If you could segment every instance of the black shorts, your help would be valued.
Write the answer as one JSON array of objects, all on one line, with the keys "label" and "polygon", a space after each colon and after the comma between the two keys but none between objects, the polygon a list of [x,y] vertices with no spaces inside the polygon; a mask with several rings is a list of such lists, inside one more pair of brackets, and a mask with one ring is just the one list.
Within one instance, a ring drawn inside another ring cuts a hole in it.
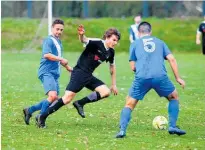
[{"label": "black shorts", "polygon": [[104,85],[104,82],[103,82],[92,75],[92,73],[90,73],[86,72],[79,68],[75,67],[72,72],[71,75],[70,81],[66,88],[66,90],[71,91],[75,93],[79,92],[83,88],[85,87],[93,91],[94,91],[96,87],[103,85]]},{"label": "black shorts", "polygon": [[204,56],[205,54],[205,42],[203,42],[202,47],[202,52]]}]

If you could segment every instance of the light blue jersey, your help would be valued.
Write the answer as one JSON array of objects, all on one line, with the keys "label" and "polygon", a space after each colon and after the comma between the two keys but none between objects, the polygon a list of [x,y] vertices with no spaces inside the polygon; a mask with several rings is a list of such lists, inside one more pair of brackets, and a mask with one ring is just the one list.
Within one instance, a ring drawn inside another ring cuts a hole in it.
[{"label": "light blue jersey", "polygon": [[[43,58],[44,54],[46,54],[50,53],[54,55],[59,56],[61,57],[62,53],[62,44],[60,40],[50,35],[43,41],[42,52],[42,56],[40,61],[40,65],[38,73],[38,77],[45,74],[51,74],[55,76],[55,77],[59,77],[60,75],[60,62],[58,61],[53,61]],[[56,42],[58,43],[55,43]]]},{"label": "light blue jersey", "polygon": [[132,43],[130,47],[130,61],[136,61],[135,65],[136,69],[136,71],[135,76],[139,78],[149,79],[150,78],[160,77],[166,75],[167,73],[165,66],[164,61],[165,60],[167,55],[171,53],[169,49],[165,43],[159,39],[155,37],[149,36],[145,36],[141,38]]},{"label": "light blue jersey", "polygon": [[138,25],[140,24],[134,24],[130,26],[129,34],[132,35],[133,39],[134,42],[136,40],[139,39],[138,32]]}]

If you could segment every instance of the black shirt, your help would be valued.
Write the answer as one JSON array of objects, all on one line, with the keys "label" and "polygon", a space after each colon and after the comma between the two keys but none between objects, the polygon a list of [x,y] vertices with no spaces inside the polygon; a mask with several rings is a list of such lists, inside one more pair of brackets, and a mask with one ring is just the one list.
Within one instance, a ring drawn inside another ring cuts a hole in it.
[{"label": "black shirt", "polygon": [[198,31],[202,33],[202,42],[204,46],[205,44],[205,22],[202,22],[199,26],[199,27]]},{"label": "black shirt", "polygon": [[93,72],[101,63],[105,61],[108,62],[109,60],[110,64],[114,64],[114,58],[115,52],[114,54],[114,49],[111,48],[107,49],[106,49],[104,45],[104,41],[102,40],[89,40],[88,44],[87,44],[85,49],[82,53],[78,60],[76,67],[77,67],[89,73],[93,73]]}]

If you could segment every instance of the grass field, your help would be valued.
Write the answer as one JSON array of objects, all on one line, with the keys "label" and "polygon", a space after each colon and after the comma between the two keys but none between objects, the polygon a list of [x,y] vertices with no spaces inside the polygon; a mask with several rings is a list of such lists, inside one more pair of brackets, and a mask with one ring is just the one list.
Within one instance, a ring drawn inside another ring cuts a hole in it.
[{"label": "grass field", "polygon": [[[68,51],[79,52],[82,48],[79,42],[77,32],[76,30],[79,24],[84,24],[86,32],[86,36],[91,37],[96,37],[101,38],[104,33],[104,31],[111,27],[116,27],[121,33],[120,46],[116,46],[116,51],[127,52],[130,43],[129,40],[129,28],[132,23],[133,25],[133,17],[127,18],[107,18],[93,19],[66,18],[62,18],[65,22],[65,26],[64,33],[62,37],[63,47],[64,45],[64,51]],[[143,20],[151,23],[153,27],[152,31],[153,35],[159,38],[164,40],[172,51],[197,52],[201,50],[201,46],[195,44],[196,35],[196,31],[200,23],[202,18],[156,18],[150,17],[152,18],[143,18]],[[41,50],[41,45],[42,41],[47,35],[47,24],[46,20],[43,21],[39,19],[3,18],[1,24],[2,22],[2,31],[1,33],[3,38],[1,42],[2,46],[1,48],[5,51],[16,51],[29,50],[36,49]]]},{"label": "grass field", "polygon": [[[183,136],[170,136],[166,130],[158,131],[152,128],[152,121],[155,116],[160,115],[167,116],[167,102],[164,98],[159,98],[154,91],[150,91],[143,101],[137,107],[132,114],[132,118],[127,133],[126,139],[115,139],[114,137],[118,130],[119,115],[124,104],[127,93],[134,75],[129,69],[127,53],[118,53],[116,58],[117,70],[117,82],[119,93],[117,96],[112,96],[102,101],[96,103],[85,105],[86,118],[82,119],[77,113],[71,104],[63,108],[49,117],[47,121],[48,129],[39,129],[35,127],[34,117],[32,117],[30,126],[25,125],[23,121],[22,108],[33,104],[44,98],[43,89],[37,77],[37,69],[39,65],[40,52],[27,54],[19,53],[11,53],[7,52],[2,54],[2,86],[1,96],[2,102],[2,141],[1,148],[5,150],[50,150],[52,149],[61,150],[136,150],[140,149],[149,150],[159,150],[163,149],[170,150],[205,150],[205,82],[204,78],[205,72],[205,56],[195,53],[175,53],[178,63],[181,76],[185,79],[187,85],[184,91],[175,81],[170,68],[167,63],[167,68],[170,77],[174,82],[178,90],[180,97],[180,113],[178,123],[180,127],[187,131],[187,135]],[[110,85],[110,79],[107,64],[104,64],[95,71],[95,75]],[[60,78],[61,96],[69,80],[69,73],[63,70],[61,80]],[[65,57],[69,60],[71,65],[74,65],[80,53],[65,53]],[[89,91],[85,89],[78,94],[75,100],[87,95]]]}]

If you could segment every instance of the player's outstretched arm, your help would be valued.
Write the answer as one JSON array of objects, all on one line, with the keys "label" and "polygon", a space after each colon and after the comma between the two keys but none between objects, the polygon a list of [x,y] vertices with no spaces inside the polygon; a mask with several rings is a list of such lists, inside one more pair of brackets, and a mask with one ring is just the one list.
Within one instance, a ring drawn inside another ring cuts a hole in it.
[{"label": "player's outstretched arm", "polygon": [[85,30],[83,25],[79,25],[78,30],[79,40],[83,43],[87,43],[88,42],[88,38],[83,34],[85,34]]},{"label": "player's outstretched arm", "polygon": [[112,84],[110,90],[111,88],[111,92],[115,95],[116,95],[118,94],[118,90],[116,84],[116,68],[114,64],[111,64],[110,67],[110,71]]},{"label": "player's outstretched arm", "polygon": [[181,78],[178,72],[178,68],[176,60],[172,54],[168,54],[166,57],[169,62],[170,65],[174,74],[176,80],[182,87],[183,89],[185,86],[185,81],[181,79]]}]

